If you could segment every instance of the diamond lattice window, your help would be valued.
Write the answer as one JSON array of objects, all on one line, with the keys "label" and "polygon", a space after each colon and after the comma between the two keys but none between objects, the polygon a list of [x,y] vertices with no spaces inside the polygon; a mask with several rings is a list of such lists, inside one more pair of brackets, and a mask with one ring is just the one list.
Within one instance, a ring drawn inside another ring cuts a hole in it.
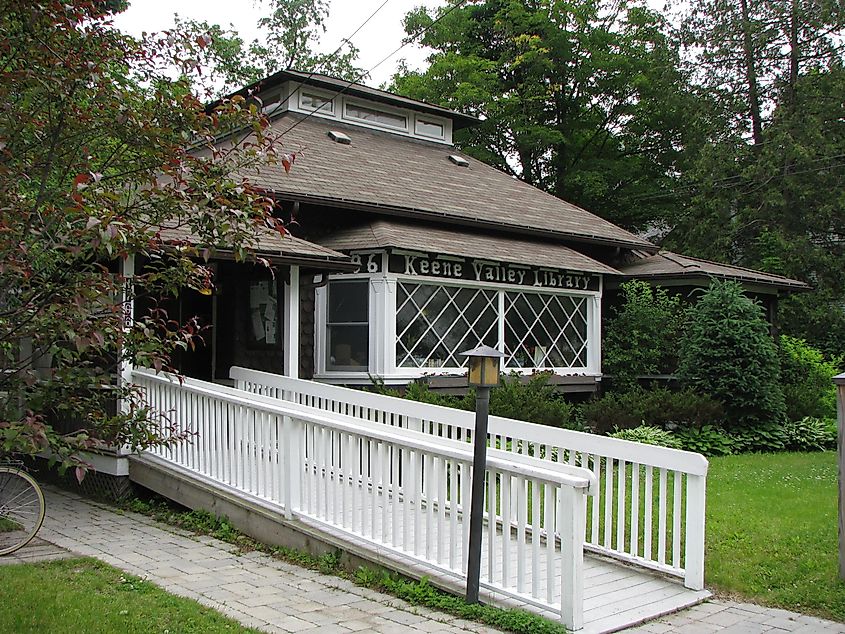
[{"label": "diamond lattice window", "polygon": [[583,297],[533,293],[507,292],[505,296],[505,368],[564,368],[587,367],[587,300]]},{"label": "diamond lattice window", "polygon": [[396,361],[398,367],[427,368],[444,368],[463,367],[467,361],[459,353],[483,343],[492,346],[497,344],[498,324],[498,293],[494,290],[399,282],[397,286]]}]

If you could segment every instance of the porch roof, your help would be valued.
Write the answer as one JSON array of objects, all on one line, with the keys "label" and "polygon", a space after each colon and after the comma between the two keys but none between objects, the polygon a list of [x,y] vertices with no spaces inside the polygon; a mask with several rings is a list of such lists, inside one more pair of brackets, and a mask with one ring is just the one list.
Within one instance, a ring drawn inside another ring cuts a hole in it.
[{"label": "porch roof", "polygon": [[[452,146],[344,124],[339,121],[287,112],[272,121],[272,132],[282,135],[289,152],[305,148],[297,158],[295,167],[287,174],[279,167],[266,168],[248,175],[254,183],[274,192],[279,198],[398,216],[557,239],[657,251],[651,243],[587,211],[538,189],[462,153]],[[332,130],[342,131],[352,139],[350,144],[337,143],[327,136]],[[457,165],[449,156],[461,157],[467,165]]]},{"label": "porch roof", "polygon": [[319,240],[322,245],[338,250],[353,250],[379,248],[397,248],[420,252],[432,252],[448,255],[582,272],[620,275],[617,270],[565,246],[545,241],[533,241],[528,239],[466,231],[455,228],[381,219],[377,219],[337,231]]},{"label": "porch roof", "polygon": [[713,277],[766,286],[793,291],[808,290],[809,286],[806,283],[783,276],[682,255],[663,250],[655,254],[634,251],[638,259],[618,267],[619,271],[626,277],[640,279],[657,279],[661,280],[674,279],[709,278]]},{"label": "porch roof", "polygon": [[[350,270],[355,268],[348,256],[321,245],[298,238],[289,234],[283,235],[268,227],[257,227],[253,245],[256,254],[279,263],[300,264],[335,270]],[[182,226],[161,227],[159,232],[163,240],[170,242],[186,242],[196,244],[198,240],[188,227]],[[219,246],[214,250],[216,256],[227,254],[231,252],[227,246]]]}]

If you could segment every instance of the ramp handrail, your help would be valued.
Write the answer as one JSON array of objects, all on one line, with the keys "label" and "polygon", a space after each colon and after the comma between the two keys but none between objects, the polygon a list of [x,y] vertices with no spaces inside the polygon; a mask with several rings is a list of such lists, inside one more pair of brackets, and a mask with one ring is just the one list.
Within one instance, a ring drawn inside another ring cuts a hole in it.
[{"label": "ramp handrail", "polygon": [[[136,368],[131,379],[144,389],[150,408],[161,416],[161,423],[178,432],[197,432],[193,442],[155,449],[150,452],[202,476],[278,505],[288,518],[305,517],[381,549],[388,549],[460,579],[465,578],[468,523],[462,516],[472,477],[472,450],[465,442],[407,429],[393,428],[357,417],[188,378],[180,378]],[[579,629],[583,621],[583,541],[587,493],[596,486],[593,472],[572,465],[554,464],[526,455],[518,456],[493,448],[488,454],[485,538],[486,566],[481,587],[559,613],[566,627]]]},{"label": "ramp handrail", "polygon": [[[621,440],[499,417],[491,415],[488,434],[490,446],[505,449],[516,455],[525,455],[588,469],[594,473],[597,490],[588,500],[585,549],[683,578],[685,587],[697,590],[704,588],[704,534],[707,461],[701,454]],[[474,424],[474,413],[465,411],[233,366],[229,374],[238,389],[345,415],[361,420],[408,429],[464,442],[470,437]]]}]

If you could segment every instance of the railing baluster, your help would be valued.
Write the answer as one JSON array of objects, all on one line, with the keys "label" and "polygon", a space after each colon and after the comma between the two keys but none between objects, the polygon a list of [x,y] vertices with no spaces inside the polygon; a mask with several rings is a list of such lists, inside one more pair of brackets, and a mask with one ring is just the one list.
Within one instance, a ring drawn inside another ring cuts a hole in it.
[{"label": "railing baluster", "polygon": [[512,478],[510,473],[502,473],[501,478],[501,503],[502,525],[502,573],[503,585],[507,586],[510,582],[511,574],[511,566],[512,536],[511,532],[512,528],[512,510],[511,506],[512,500]]},{"label": "railing baluster", "polygon": [[676,568],[681,568],[681,540],[682,492],[681,473],[677,471],[674,472],[673,496],[673,508],[672,512],[673,524],[672,539],[673,543],[672,554],[672,565]]},{"label": "railing baluster", "polygon": [[666,535],[667,519],[666,515],[667,511],[667,473],[666,469],[659,469],[659,484],[658,539],[658,562],[662,564],[666,562]]},{"label": "railing baluster", "polygon": [[632,463],[631,498],[630,549],[629,551],[632,556],[637,557],[639,552],[639,513],[640,471],[641,465],[637,463]]},{"label": "railing baluster", "polygon": [[596,493],[590,501],[592,513],[591,522],[591,535],[590,540],[592,544],[598,545],[599,541],[599,528],[600,500],[601,466],[601,456],[594,454],[592,456],[593,469],[596,485]]},{"label": "railing baluster", "polygon": [[541,484],[536,480],[531,483],[531,488],[532,492],[531,497],[532,504],[531,513],[531,526],[532,530],[531,535],[532,557],[532,583],[531,592],[532,596],[536,598],[540,596],[539,590],[540,586],[540,538],[541,528],[540,524],[541,508]]},{"label": "railing baluster", "polygon": [[518,499],[517,512],[517,536],[516,540],[517,548],[517,591],[522,594],[525,590],[527,550],[526,533],[526,524],[528,512],[529,499],[526,480],[522,477],[517,475],[517,493]]},{"label": "railing baluster", "polygon": [[643,552],[646,559],[653,559],[652,541],[653,531],[653,469],[650,465],[645,467],[645,500],[643,533],[644,535],[644,547]]},{"label": "railing baluster", "polygon": [[487,523],[487,540],[488,578],[488,582],[492,584],[495,580],[496,562],[495,563],[496,523],[495,519],[496,511],[496,473],[492,470],[488,469],[486,473],[479,472],[478,476],[487,478],[485,483],[486,489]]},{"label": "railing baluster", "polygon": [[425,524],[426,529],[425,542],[425,557],[429,560],[434,560],[434,555],[433,550],[435,527],[435,503],[434,460],[431,455],[425,454],[423,462],[424,476],[424,486],[426,503]]},{"label": "railing baluster", "polygon": [[453,571],[456,567],[457,557],[458,526],[457,522],[458,518],[458,486],[459,475],[458,471],[459,467],[457,461],[450,459],[448,476],[449,486],[449,566]]},{"label": "railing baluster", "polygon": [[447,517],[448,497],[448,474],[449,464],[447,459],[443,457],[435,458],[438,465],[437,476],[437,503],[438,519],[436,523],[437,529],[437,563],[442,564],[447,558],[447,550],[449,546],[446,542],[445,536],[448,519]]},{"label": "railing baluster", "polygon": [[610,550],[612,547],[613,505],[614,471],[614,458],[606,458],[605,488],[604,495],[604,540],[603,545]]},{"label": "railing baluster", "polygon": [[625,546],[626,502],[626,494],[627,462],[621,459],[618,463],[617,482],[618,480],[617,491],[617,511],[616,524],[617,528],[616,535],[616,550],[624,552]]},{"label": "railing baluster", "polygon": [[546,603],[553,604],[555,593],[555,585],[557,577],[555,563],[556,558],[555,554],[555,535],[554,531],[555,523],[555,502],[556,498],[555,487],[547,484],[545,488],[544,524],[546,541]]}]

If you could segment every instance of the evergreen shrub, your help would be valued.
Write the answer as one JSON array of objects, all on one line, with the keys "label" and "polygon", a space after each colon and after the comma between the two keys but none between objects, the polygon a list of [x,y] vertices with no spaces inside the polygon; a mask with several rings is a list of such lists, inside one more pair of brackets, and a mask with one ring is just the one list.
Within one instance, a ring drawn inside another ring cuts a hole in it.
[{"label": "evergreen shrub", "polygon": [[614,429],[629,429],[643,424],[671,429],[717,423],[722,419],[724,411],[721,404],[708,396],[689,389],[673,391],[663,388],[648,390],[638,389],[623,393],[609,393],[601,398],[591,400],[581,405],[580,411],[584,424],[597,433],[605,434]]},{"label": "evergreen shrub", "polygon": [[789,421],[798,421],[805,417],[824,418],[832,418],[836,416],[836,388],[832,381],[833,377],[838,374],[842,361],[842,357],[826,360],[822,352],[800,339],[784,335],[780,339],[780,354],[781,382],[786,402],[786,411]]},{"label": "evergreen shrub", "polygon": [[623,304],[612,310],[613,314],[605,325],[603,345],[603,370],[612,377],[612,383],[615,391],[628,391],[637,386],[637,377],[652,374],[672,374],[677,366],[677,344],[683,325],[684,308],[679,297],[669,295],[664,288],[653,288],[644,281],[632,280],[621,285]]},{"label": "evergreen shrub", "polygon": [[754,431],[760,431],[760,439],[747,444],[756,449],[778,449],[778,442],[774,437],[786,418],[786,409],[780,378],[778,353],[761,306],[744,295],[739,283],[713,281],[698,303],[690,308],[686,334],[681,341],[681,358],[678,373],[686,385],[698,392],[708,394],[724,404],[726,429],[731,433],[738,432],[745,435]]},{"label": "evergreen shrub", "polygon": [[[583,426],[578,418],[576,408],[549,384],[550,373],[539,373],[531,376],[527,382],[523,382],[522,377],[513,372],[510,376],[503,376],[500,386],[491,390],[490,403],[490,414],[544,425],[569,429],[582,430]],[[476,392],[471,388],[464,396],[448,395],[430,389],[424,380],[410,382],[403,391],[385,387],[382,382],[374,381],[373,390],[382,394],[401,397],[410,400],[471,411],[475,409]]]}]

